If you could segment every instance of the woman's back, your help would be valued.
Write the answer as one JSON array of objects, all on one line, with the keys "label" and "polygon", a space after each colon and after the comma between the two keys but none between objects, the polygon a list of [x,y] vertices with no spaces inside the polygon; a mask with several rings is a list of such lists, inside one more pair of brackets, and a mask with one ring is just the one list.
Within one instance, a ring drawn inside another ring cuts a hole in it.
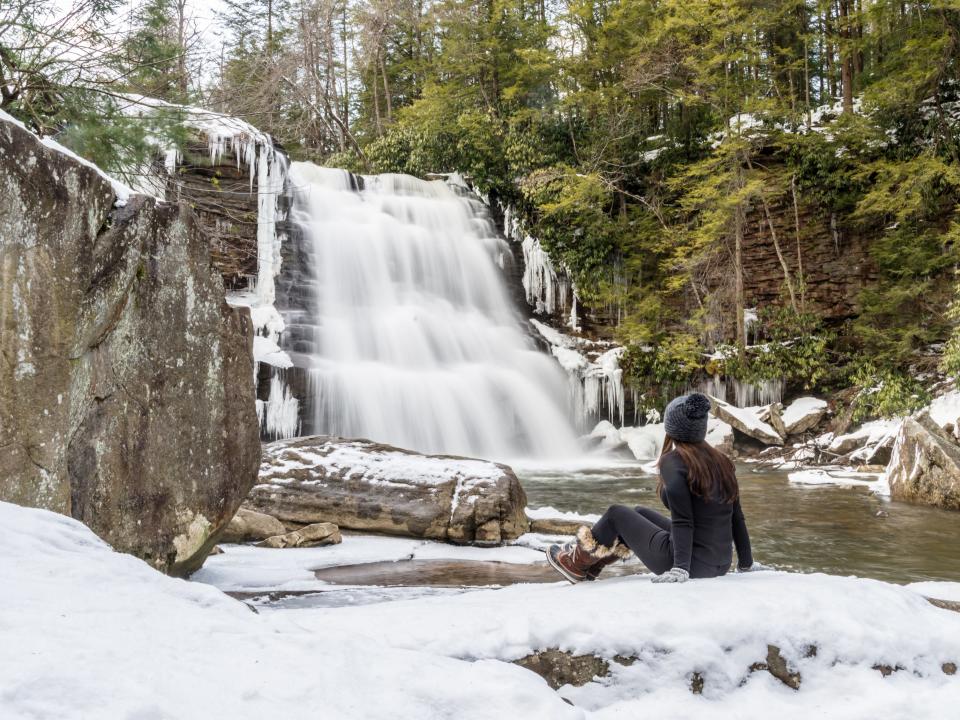
[{"label": "woman's back", "polygon": [[729,502],[723,498],[720,488],[716,488],[710,497],[701,497],[691,491],[688,467],[676,450],[664,454],[659,462],[662,480],[660,498],[671,513],[671,538],[674,550],[675,566],[688,570],[692,577],[713,577],[724,574],[731,566],[733,545],[737,545],[740,565],[751,565],[749,541],[739,499]]}]

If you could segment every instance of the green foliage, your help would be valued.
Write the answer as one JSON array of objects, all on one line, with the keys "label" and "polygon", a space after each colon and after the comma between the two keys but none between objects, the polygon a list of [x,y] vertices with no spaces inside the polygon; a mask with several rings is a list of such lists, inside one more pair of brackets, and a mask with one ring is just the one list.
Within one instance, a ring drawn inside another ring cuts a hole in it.
[{"label": "green foliage", "polygon": [[852,384],[860,389],[854,401],[854,409],[853,420],[858,421],[873,418],[889,418],[901,416],[911,413],[928,404],[932,398],[929,393],[918,380],[907,373],[888,368],[879,368],[871,362],[866,362],[858,366],[852,377]]},{"label": "green foliage", "polygon": [[815,388],[828,375],[830,363],[828,349],[833,335],[823,327],[822,319],[811,313],[794,313],[788,306],[766,308],[760,312],[758,320],[761,324],[764,343],[740,350],[734,346],[726,346],[719,349],[725,360],[715,368],[715,373],[747,382],[780,379],[809,390]]}]

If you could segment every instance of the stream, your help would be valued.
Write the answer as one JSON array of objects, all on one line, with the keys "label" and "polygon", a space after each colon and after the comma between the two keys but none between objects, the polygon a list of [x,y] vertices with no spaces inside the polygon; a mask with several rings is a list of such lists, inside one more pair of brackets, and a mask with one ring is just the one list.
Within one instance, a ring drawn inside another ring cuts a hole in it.
[{"label": "stream", "polygon": [[[807,486],[790,484],[785,471],[757,471],[745,464],[738,467],[742,504],[751,536],[754,558],[782,569],[867,577],[899,583],[929,580],[960,581],[960,564],[957,560],[956,538],[960,523],[959,513],[886,500],[863,487]],[[531,507],[551,506],[559,510],[601,514],[609,504],[644,505],[666,512],[655,495],[656,477],[642,473],[637,466],[577,470],[517,469]]]}]

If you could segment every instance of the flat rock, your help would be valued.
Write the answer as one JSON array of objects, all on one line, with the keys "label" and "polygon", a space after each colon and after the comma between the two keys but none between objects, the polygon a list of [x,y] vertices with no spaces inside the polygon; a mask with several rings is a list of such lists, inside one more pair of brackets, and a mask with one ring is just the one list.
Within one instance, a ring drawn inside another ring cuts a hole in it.
[{"label": "flat rock", "polygon": [[252,326],[248,310],[227,307],[222,280],[211,264],[209,246],[187,204],[164,203],[134,194],[119,208],[112,185],[96,169],[46,144],[15,123],[0,119],[0,408],[0,500],[56,511],[82,521],[117,550],[136,555],[164,572],[183,575],[199,567],[256,479],[260,450],[253,383]]},{"label": "flat rock", "polygon": [[540,518],[538,519],[530,519],[530,532],[548,535],[574,535],[579,528],[586,523],[580,521],[561,518]]},{"label": "flat rock", "polygon": [[343,541],[338,527],[334,523],[325,522],[310,524],[296,530],[267,538],[256,544],[261,547],[276,548],[285,548],[312,547],[338,544]]},{"label": "flat rock", "polygon": [[892,499],[929,505],[949,510],[960,510],[960,449],[951,438],[925,411],[915,417],[905,419],[896,438],[887,470],[887,478]]},{"label": "flat rock", "polygon": [[765,444],[781,446],[784,444],[784,439],[774,427],[760,419],[755,410],[748,408],[739,408],[712,396],[710,398],[713,406],[711,411],[715,417],[731,426],[735,429]]},{"label": "flat rock", "polygon": [[364,440],[314,436],[265,444],[259,482],[248,495],[247,506],[288,523],[334,522],[342,529],[441,540],[457,543],[491,545],[514,539],[529,530],[529,522],[525,514],[526,496],[511,468],[504,465],[470,458],[422,454]]},{"label": "flat rock", "polygon": [[220,543],[238,543],[264,540],[271,537],[285,535],[288,529],[277,519],[269,515],[241,507],[234,516],[219,538]]}]

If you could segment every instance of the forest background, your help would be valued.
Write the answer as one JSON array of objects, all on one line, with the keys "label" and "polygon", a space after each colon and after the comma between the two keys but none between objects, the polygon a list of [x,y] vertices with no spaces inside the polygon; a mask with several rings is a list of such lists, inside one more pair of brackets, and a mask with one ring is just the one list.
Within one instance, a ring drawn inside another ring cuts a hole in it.
[{"label": "forest background", "polygon": [[[152,137],[178,135],[176,107],[147,119],[124,112],[133,94],[235,115],[270,133],[292,157],[363,172],[461,172],[501,207],[507,207],[571,277],[579,299],[597,320],[594,330],[628,347],[623,363],[630,383],[656,398],[712,375],[752,382],[784,378],[790,386],[826,392],[856,386],[859,417],[900,414],[926,403],[931,379],[960,374],[960,307],[955,286],[960,234],[960,0],[658,0],[227,0],[217,6],[213,33],[188,0],[6,0],[0,10],[0,108],[123,178],[157,154]],[[874,275],[855,300],[856,312],[840,320],[826,318],[808,303],[803,258],[808,231],[801,208],[833,231],[841,254],[843,237],[865,238]],[[751,270],[743,255],[745,227],[750,217],[763,219],[783,273],[779,301],[750,309],[743,288]],[[771,216],[785,212],[794,218],[788,232]]]}]

